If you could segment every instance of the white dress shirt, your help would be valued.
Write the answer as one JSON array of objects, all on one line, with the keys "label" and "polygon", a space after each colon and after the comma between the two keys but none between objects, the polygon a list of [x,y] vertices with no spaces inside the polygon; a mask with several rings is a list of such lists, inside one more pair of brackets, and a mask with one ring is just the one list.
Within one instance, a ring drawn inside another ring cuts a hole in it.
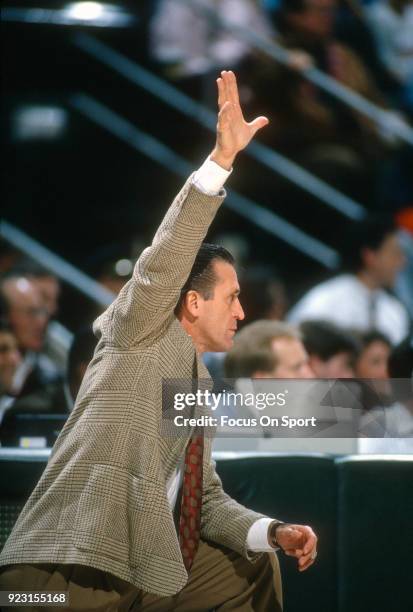
[{"label": "white dress shirt", "polygon": [[[379,330],[389,338],[392,343],[397,344],[407,336],[409,329],[409,319],[406,311],[402,304],[394,297],[382,289],[371,291],[353,274],[343,274],[320,284],[309,291],[293,308],[288,315],[288,320],[294,324],[313,319],[324,319],[330,321],[338,326],[366,331],[373,328]],[[374,314],[372,320],[372,306],[374,302]]]}]

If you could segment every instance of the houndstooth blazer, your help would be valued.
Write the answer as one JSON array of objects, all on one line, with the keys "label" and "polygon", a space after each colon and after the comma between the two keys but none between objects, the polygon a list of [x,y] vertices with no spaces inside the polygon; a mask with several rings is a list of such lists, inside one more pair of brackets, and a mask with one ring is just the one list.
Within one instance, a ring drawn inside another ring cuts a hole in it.
[{"label": "houndstooth blazer", "polygon": [[[197,356],[193,342],[175,317],[173,312],[200,246],[225,194],[207,196],[194,187],[190,178],[172,204],[154,238],[152,245],[143,252],[135,267],[133,276],[110,307],[96,320],[94,327],[100,340],[82,383],[75,406],[55,444],[46,469],[23,510],[0,556],[0,565],[20,563],[69,563],[81,564],[107,571],[133,584],[139,589],[163,596],[175,594],[183,588],[188,578],[181,554],[173,516],[167,497],[166,483],[184,454],[189,436],[167,437],[160,435],[162,379],[190,379],[195,370],[202,379],[210,376]],[[262,516],[241,506],[224,493],[211,456],[211,440],[205,437],[201,537],[226,546],[251,559],[255,557],[245,549],[249,527]]]}]

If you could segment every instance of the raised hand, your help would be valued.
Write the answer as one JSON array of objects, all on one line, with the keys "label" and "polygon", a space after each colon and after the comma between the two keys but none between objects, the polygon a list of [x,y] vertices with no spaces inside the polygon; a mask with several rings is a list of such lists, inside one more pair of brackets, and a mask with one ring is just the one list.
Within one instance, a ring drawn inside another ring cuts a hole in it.
[{"label": "raised hand", "polygon": [[262,116],[258,117],[249,123],[245,121],[240,104],[237,84],[235,74],[231,71],[221,71],[221,77],[217,79],[218,91],[218,104],[219,110],[217,126],[217,138],[214,150],[211,155],[211,159],[223,167],[229,170],[232,166],[234,160],[237,153],[246,147],[254,136],[257,131],[269,123],[268,119]]}]

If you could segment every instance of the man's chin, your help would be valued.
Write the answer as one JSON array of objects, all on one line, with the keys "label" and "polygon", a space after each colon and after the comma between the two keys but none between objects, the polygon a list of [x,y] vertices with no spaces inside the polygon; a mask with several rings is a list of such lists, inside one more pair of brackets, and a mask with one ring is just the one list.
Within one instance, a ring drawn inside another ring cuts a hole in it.
[{"label": "man's chin", "polygon": [[231,349],[234,343],[234,338],[232,337],[227,340],[226,339],[225,346],[223,342],[223,346],[219,349],[219,352],[226,352]]},{"label": "man's chin", "polygon": [[233,341],[231,338],[231,340],[214,345],[213,347],[209,348],[207,352],[219,353],[226,352],[231,349],[233,345]]}]

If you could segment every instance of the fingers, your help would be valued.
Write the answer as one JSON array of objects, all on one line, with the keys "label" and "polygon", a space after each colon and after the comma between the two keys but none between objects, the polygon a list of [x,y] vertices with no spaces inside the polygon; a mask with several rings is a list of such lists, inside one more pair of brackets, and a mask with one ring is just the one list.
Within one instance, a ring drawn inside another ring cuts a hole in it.
[{"label": "fingers", "polygon": [[237,83],[235,74],[231,71],[226,71],[224,76],[226,83],[228,99],[230,101],[234,104],[235,108],[239,103],[239,96]]},{"label": "fingers", "polygon": [[227,128],[230,123],[232,119],[232,106],[229,101],[225,101],[220,110],[218,114],[217,132],[221,132]]},{"label": "fingers", "polygon": [[235,74],[231,71],[221,71],[221,77],[217,78],[218,90],[218,104],[220,108],[226,101],[230,101],[236,108],[240,104],[239,99],[238,88],[236,79]]},{"label": "fingers", "polygon": [[304,554],[299,558],[298,563],[299,568],[298,566],[299,571],[304,571],[313,564],[317,556],[316,543],[314,543],[314,545],[308,552],[308,554]]},{"label": "fingers", "polygon": [[267,117],[261,116],[259,117],[258,117],[248,124],[252,129],[253,130],[253,134],[254,136],[256,132],[264,127],[269,124],[269,120]]},{"label": "fingers", "polygon": [[225,87],[223,80],[220,76],[216,81],[217,82],[218,90],[218,108],[221,110],[226,100]]},{"label": "fingers", "polygon": [[301,572],[306,570],[314,563],[315,559],[311,555],[309,556],[305,556],[301,557],[298,561],[298,570]]},{"label": "fingers", "polygon": [[298,567],[299,571],[304,571],[310,567],[314,562],[317,555],[317,537],[310,526],[296,525],[287,525],[280,534],[286,545],[283,546],[285,554],[289,556],[292,556],[298,559]]},{"label": "fingers", "polygon": [[305,545],[303,549],[303,554],[306,555],[310,553],[314,550],[316,549],[317,541],[317,537],[313,531],[310,527],[305,527],[307,537]]}]

